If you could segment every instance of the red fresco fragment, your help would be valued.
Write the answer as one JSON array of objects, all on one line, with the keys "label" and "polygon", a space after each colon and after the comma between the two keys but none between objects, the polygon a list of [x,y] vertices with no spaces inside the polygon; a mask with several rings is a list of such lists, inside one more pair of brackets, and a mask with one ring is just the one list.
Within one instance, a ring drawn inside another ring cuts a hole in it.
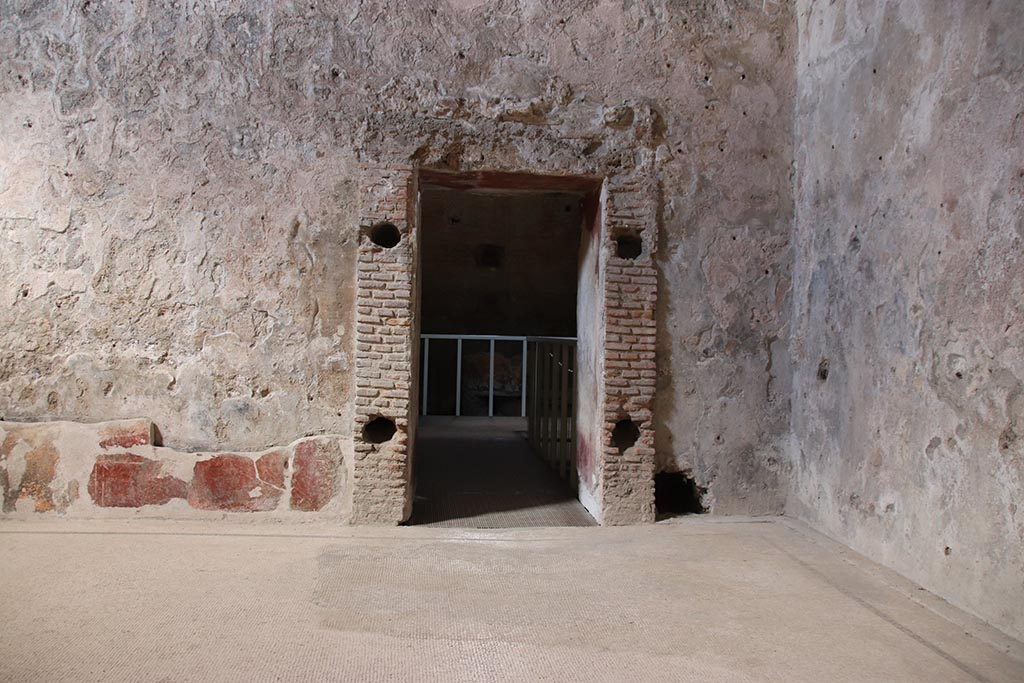
[{"label": "red fresco fragment", "polygon": [[308,511],[319,511],[331,500],[335,492],[335,483],[337,464],[330,452],[320,447],[317,441],[309,440],[298,443],[295,448],[294,468],[291,491],[291,508],[295,510]]},{"label": "red fresco fragment", "polygon": [[97,505],[104,507],[140,507],[144,505],[162,505],[174,498],[185,498],[187,486],[185,482],[175,477],[162,475],[161,463],[138,455],[129,454],[106,454],[98,456],[88,483],[89,494]]},{"label": "red fresco fragment", "polygon": [[129,425],[121,425],[104,428],[101,434],[100,447],[105,449],[110,448],[129,448],[140,445],[148,445],[152,444],[150,423],[143,421],[137,421]]},{"label": "red fresco fragment", "polygon": [[286,451],[273,451],[262,456],[256,461],[257,473],[260,479],[278,488],[284,489],[285,483],[284,468],[288,457]]},{"label": "red fresco fragment", "polygon": [[274,458],[268,458],[263,465],[268,474],[266,481],[257,477],[257,462],[248,457],[226,453],[195,463],[192,481],[188,490],[188,501],[193,508],[208,510],[241,511],[268,511],[276,508],[283,491],[274,481],[279,481],[283,484],[283,457],[280,462],[282,473],[279,479],[274,468]]}]

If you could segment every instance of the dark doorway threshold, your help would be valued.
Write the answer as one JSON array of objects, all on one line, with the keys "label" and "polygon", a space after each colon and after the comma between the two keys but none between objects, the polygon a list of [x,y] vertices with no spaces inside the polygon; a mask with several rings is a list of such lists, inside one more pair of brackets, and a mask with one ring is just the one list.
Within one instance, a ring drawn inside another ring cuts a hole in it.
[{"label": "dark doorway threshold", "polygon": [[526,421],[521,418],[431,417],[420,418],[415,451],[416,495],[410,524],[444,527],[491,528],[594,526],[595,521],[558,476],[533,452],[526,439]]}]

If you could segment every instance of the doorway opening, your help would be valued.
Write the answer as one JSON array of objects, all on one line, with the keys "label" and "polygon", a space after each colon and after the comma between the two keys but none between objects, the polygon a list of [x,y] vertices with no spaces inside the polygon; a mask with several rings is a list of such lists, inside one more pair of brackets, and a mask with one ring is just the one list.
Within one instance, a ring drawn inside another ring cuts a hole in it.
[{"label": "doorway opening", "polygon": [[592,179],[504,174],[466,175],[421,171],[419,194],[420,255],[419,274],[420,297],[419,416],[415,452],[415,495],[410,523],[468,527],[581,526],[596,523],[578,501],[576,460],[577,362],[580,268],[591,245],[599,183]]}]

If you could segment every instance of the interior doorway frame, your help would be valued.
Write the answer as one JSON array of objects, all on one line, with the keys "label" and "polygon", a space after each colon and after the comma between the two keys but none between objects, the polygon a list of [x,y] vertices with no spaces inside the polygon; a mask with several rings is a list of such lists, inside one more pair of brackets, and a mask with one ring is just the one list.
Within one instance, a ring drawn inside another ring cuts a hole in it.
[{"label": "interior doorway frame", "polygon": [[[396,524],[408,519],[412,509],[415,433],[419,411],[420,234],[420,186],[425,185],[467,190],[560,191],[584,194],[585,232],[580,252],[577,300],[577,383],[576,456],[579,500],[600,524],[626,524],[654,521],[654,453],[653,404],[657,375],[655,350],[657,279],[654,256],[657,244],[656,182],[643,173],[608,177],[497,171],[456,171],[405,165],[364,165],[361,175],[359,240],[356,279],[355,413],[351,478],[353,523]],[[366,428],[384,421],[396,427],[389,440],[379,441]],[[623,423],[629,423],[631,439],[625,443],[617,433]]]}]

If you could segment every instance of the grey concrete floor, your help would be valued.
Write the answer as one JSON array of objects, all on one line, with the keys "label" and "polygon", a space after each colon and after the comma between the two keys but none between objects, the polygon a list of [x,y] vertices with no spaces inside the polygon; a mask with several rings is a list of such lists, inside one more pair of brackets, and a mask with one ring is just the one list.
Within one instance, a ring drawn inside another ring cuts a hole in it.
[{"label": "grey concrete floor", "polygon": [[382,529],[216,523],[34,521],[0,523],[0,681],[21,681],[774,681],[1023,681],[1023,647],[916,587],[800,525],[784,519],[688,518],[644,527],[465,530],[412,527]]},{"label": "grey concrete floor", "polygon": [[468,528],[502,528],[563,526],[592,526],[596,523],[563,480],[532,450],[527,440],[525,418],[430,417],[422,418],[418,429],[415,456],[416,494],[410,524]]}]

